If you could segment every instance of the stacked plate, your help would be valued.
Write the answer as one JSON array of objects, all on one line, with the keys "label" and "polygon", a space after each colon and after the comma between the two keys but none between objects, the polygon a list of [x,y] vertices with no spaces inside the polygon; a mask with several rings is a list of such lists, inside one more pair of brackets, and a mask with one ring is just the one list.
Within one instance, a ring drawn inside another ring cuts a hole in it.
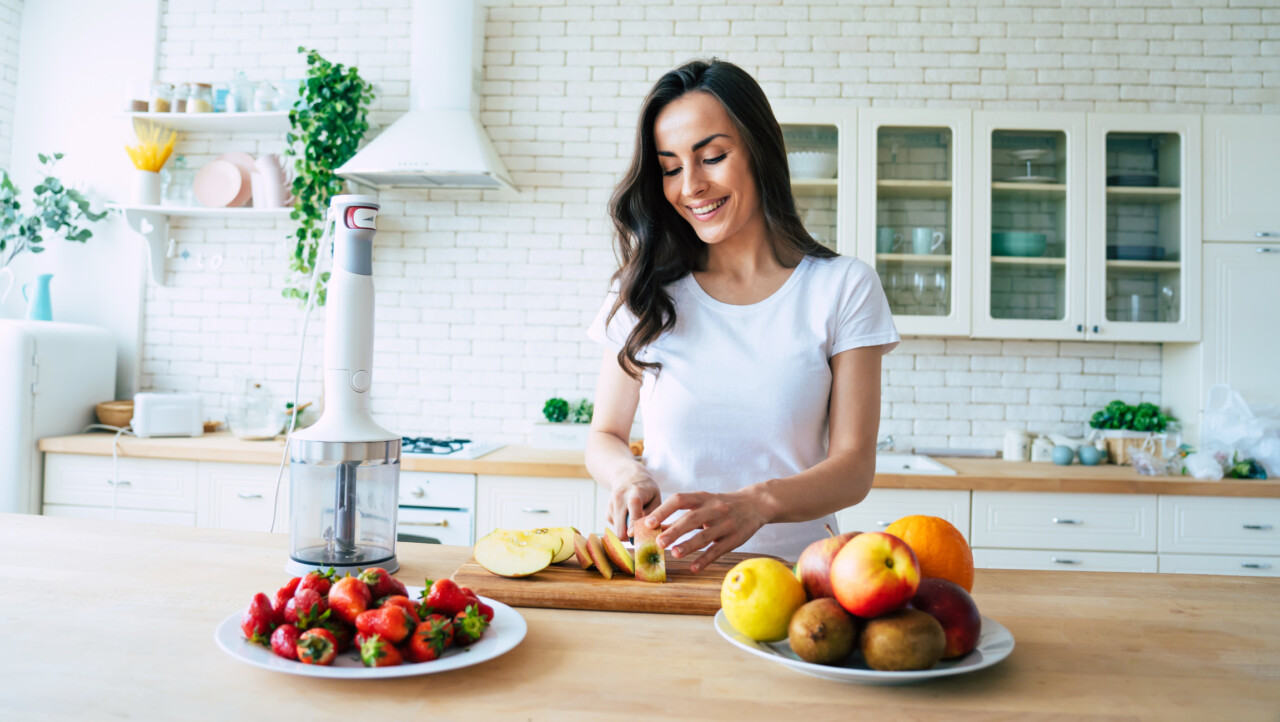
[{"label": "stacked plate", "polygon": [[254,168],[254,158],[246,153],[233,152],[221,155],[215,160],[205,165],[196,175],[193,186],[195,198],[203,207],[243,207],[249,202],[252,192],[250,174]]}]

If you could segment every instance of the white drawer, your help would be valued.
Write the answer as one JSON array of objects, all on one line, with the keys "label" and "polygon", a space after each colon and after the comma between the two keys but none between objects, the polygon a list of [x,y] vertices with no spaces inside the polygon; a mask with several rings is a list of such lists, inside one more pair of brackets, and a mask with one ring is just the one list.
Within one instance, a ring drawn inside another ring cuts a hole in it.
[{"label": "white drawer", "polygon": [[940,517],[955,525],[968,541],[970,533],[970,492],[961,490],[933,490],[872,488],[865,499],[856,506],[844,509],[836,513],[839,531],[880,531],[901,517],[918,514]]},{"label": "white drawer", "polygon": [[1025,549],[1069,549],[1111,551],[1156,552],[1157,501],[1155,495],[1136,495],[974,491],[971,544],[975,547]]},{"label": "white drawer", "polygon": [[41,514],[49,516],[135,523],[147,523],[173,526],[196,527],[196,514],[188,512],[154,511],[119,508],[115,509],[114,520],[112,509],[108,508],[70,505],[53,505],[45,504]]},{"label": "white drawer", "polygon": [[[200,462],[197,513],[197,525],[201,527],[264,532],[288,533],[287,525],[289,504],[288,468],[283,472],[277,502],[276,483],[279,466],[217,462]],[[272,528],[272,510],[276,511],[276,525]]]},{"label": "white drawer", "polygon": [[1002,569],[1135,572],[1156,573],[1158,565],[1156,554],[1147,554],[1088,551],[1002,549],[973,548],[975,568]]},{"label": "white drawer", "polygon": [[399,478],[399,505],[404,506],[462,509],[470,510],[475,508],[476,494],[476,475],[467,474],[408,471],[401,470]]},{"label": "white drawer", "polygon": [[192,461],[127,458],[119,458],[119,479],[114,478],[113,459],[109,457],[72,454],[46,454],[45,466],[44,503],[49,504],[108,507],[114,505],[118,508],[189,512],[194,513],[196,509],[198,462]]},{"label": "white drawer", "polygon": [[476,523],[475,534],[478,539],[494,529],[524,529],[557,526],[573,526],[586,533],[604,528],[604,519],[596,519],[595,482],[589,479],[493,476],[480,475],[477,480]]},{"label": "white drawer", "polygon": [[1182,554],[1170,554],[1160,553],[1159,558],[1159,571],[1164,573],[1209,574],[1274,577],[1280,577],[1280,557],[1257,556],[1253,557]]},{"label": "white drawer", "polygon": [[1159,499],[1160,526],[1159,535],[1159,551],[1166,552],[1214,554],[1280,555],[1280,499],[1235,498],[1161,495]]},{"label": "white drawer", "polygon": [[397,521],[397,535],[399,541],[403,541],[468,546],[474,543],[472,535],[472,516],[470,511],[402,507],[398,510]]}]

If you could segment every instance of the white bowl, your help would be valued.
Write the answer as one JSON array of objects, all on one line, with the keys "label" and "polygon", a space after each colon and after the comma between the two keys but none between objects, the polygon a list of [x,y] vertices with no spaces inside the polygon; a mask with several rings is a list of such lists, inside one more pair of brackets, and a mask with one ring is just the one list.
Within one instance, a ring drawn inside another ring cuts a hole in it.
[{"label": "white bowl", "polygon": [[828,179],[836,177],[837,171],[837,156],[834,152],[822,151],[796,151],[787,153],[787,157],[791,176],[798,179]]}]

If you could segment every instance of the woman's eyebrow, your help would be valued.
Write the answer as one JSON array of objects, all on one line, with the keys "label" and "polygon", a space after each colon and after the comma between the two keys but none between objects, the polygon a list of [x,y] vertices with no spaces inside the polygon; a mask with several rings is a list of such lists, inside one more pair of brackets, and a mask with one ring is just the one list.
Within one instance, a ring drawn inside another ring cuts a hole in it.
[{"label": "woman's eyebrow", "polygon": [[[730,137],[726,134],[720,133],[715,133],[695,143],[691,148],[692,151],[696,151],[703,147],[718,137]],[[675,157],[674,153],[667,151],[663,151],[659,150],[657,155],[671,157]]]}]

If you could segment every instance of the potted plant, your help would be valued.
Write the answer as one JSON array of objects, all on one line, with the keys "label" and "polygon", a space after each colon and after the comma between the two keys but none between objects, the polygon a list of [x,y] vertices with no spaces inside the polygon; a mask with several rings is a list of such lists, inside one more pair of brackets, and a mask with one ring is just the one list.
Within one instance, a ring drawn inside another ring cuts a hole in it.
[{"label": "potted plant", "polygon": [[534,423],[533,444],[537,448],[560,449],[585,449],[590,430],[594,406],[589,400],[584,398],[572,405],[563,398],[554,397],[547,400],[543,408],[543,415],[548,421]]},{"label": "potted plant", "polygon": [[1144,402],[1134,406],[1119,400],[1114,400],[1092,416],[1089,425],[1100,433],[1104,439],[1113,462],[1117,464],[1128,464],[1130,451],[1152,445],[1156,456],[1163,455],[1163,440],[1157,436],[1162,435],[1174,420],[1153,404]]}]

